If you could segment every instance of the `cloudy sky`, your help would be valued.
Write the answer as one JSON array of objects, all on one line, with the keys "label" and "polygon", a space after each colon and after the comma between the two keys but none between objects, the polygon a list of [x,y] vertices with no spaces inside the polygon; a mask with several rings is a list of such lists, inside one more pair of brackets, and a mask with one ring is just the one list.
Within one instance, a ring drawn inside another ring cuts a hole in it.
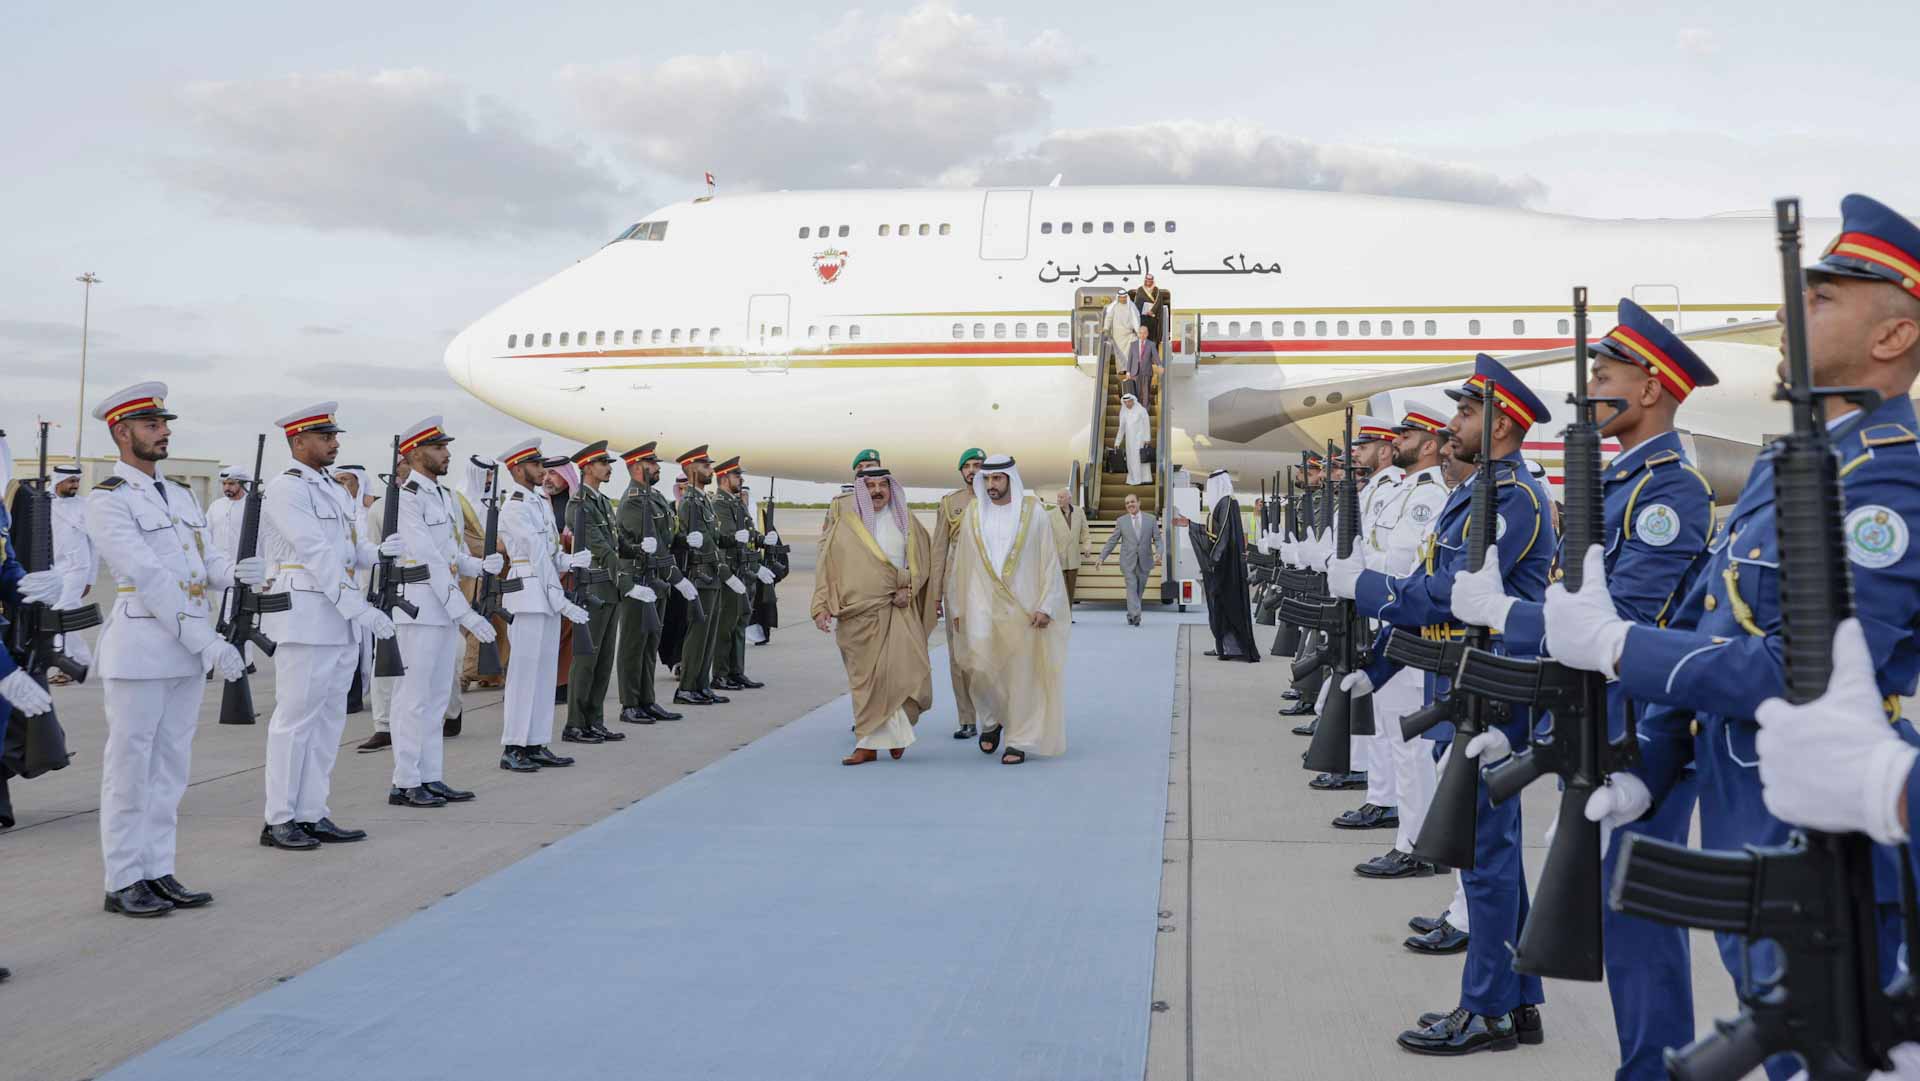
[{"label": "cloudy sky", "polygon": [[88,397],[141,378],[165,379],[185,420],[174,446],[182,456],[234,458],[274,416],[320,398],[341,399],[350,458],[374,458],[383,433],[436,410],[481,450],[509,443],[521,426],[469,400],[441,374],[440,353],[453,332],[500,301],[587,253],[654,207],[696,192],[709,169],[725,189],[1033,183],[1194,182],[1310,187],[1492,203],[1603,217],[1689,216],[1759,207],[1789,191],[1829,214],[1841,193],[1864,189],[1920,214],[1920,145],[1910,119],[1920,80],[1890,42],[1920,40],[1920,4],[1834,2],[1819,7],[1719,0],[1616,6],[1410,3],[1271,5],[1118,2],[1096,8],[986,2],[851,8],[711,0],[698,4],[336,2],[320,8],[254,4],[28,3],[10,10],[0,144],[9,147],[0,253],[0,425],[22,434],[38,414],[58,419],[72,442],[83,270],[103,278],[93,295]]}]

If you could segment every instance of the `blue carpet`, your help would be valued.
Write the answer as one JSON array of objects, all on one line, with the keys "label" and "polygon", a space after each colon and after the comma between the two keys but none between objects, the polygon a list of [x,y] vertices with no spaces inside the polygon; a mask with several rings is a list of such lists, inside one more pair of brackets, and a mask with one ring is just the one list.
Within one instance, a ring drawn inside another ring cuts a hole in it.
[{"label": "blue carpet", "polygon": [[[1007,769],[952,734],[952,702],[939,700],[905,759],[845,769],[837,761],[851,747],[849,699],[839,698],[697,773],[111,1071],[110,1081],[534,1081],[540,1079],[712,1081],[1122,1081],[1144,1075],[1160,882],[1178,618],[1169,613],[1135,630],[1112,610],[1079,612],[1071,643],[1067,755]],[[944,651],[935,653],[936,698],[947,698]],[[442,977],[430,991],[415,981],[429,971]]]}]

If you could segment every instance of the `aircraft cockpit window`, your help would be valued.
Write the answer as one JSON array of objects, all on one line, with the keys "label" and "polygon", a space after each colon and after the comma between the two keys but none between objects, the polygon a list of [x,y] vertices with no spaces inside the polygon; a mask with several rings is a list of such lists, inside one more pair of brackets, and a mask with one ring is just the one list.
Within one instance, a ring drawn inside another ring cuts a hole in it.
[{"label": "aircraft cockpit window", "polygon": [[840,237],[847,237],[849,234],[849,226],[845,225],[838,226],[837,235]]},{"label": "aircraft cockpit window", "polygon": [[1135,223],[1131,221],[1127,221],[1123,223],[1122,231],[1126,234],[1132,234],[1135,230]]},{"label": "aircraft cockpit window", "polygon": [[890,225],[886,224],[882,224],[878,226],[878,235],[882,237],[886,237],[890,235]]},{"label": "aircraft cockpit window", "polygon": [[972,326],[972,337],[975,339],[983,339],[985,336],[985,324],[981,323],[974,323]]},{"label": "aircraft cockpit window", "polygon": [[1177,231],[1177,222],[1169,220],[1164,223],[1164,231],[1170,234]]},{"label": "aircraft cockpit window", "polygon": [[1517,319],[1512,321],[1512,332],[1517,335],[1525,333],[1525,324],[1524,320]]},{"label": "aircraft cockpit window", "polygon": [[1150,234],[1155,232],[1156,223],[1152,221],[1146,221],[1142,223],[1143,232]]},{"label": "aircraft cockpit window", "polygon": [[941,223],[939,227],[938,234],[942,236],[946,236],[951,234],[951,223]]},{"label": "aircraft cockpit window", "polygon": [[[809,239],[811,231],[809,227],[801,226],[798,230],[798,238],[803,239]],[[883,228],[883,236],[884,234],[884,226]]]},{"label": "aircraft cockpit window", "polygon": [[1481,332],[1481,321],[1477,319],[1471,319],[1468,323],[1468,331],[1470,335],[1479,335]]},{"label": "aircraft cockpit window", "polygon": [[930,225],[926,223],[918,224],[917,235],[922,236],[926,236],[930,234]]},{"label": "aircraft cockpit window", "polygon": [[517,347],[517,335],[510,334],[507,343],[507,348],[512,349]]},{"label": "aircraft cockpit window", "polygon": [[[1042,222],[1040,226],[1040,231],[1042,235],[1050,235],[1053,231],[1053,222]],[[943,234],[945,230],[945,226],[943,226]]]},{"label": "aircraft cockpit window", "polygon": [[964,339],[965,335],[965,325],[961,323],[954,323],[952,326],[952,338],[958,340]]}]

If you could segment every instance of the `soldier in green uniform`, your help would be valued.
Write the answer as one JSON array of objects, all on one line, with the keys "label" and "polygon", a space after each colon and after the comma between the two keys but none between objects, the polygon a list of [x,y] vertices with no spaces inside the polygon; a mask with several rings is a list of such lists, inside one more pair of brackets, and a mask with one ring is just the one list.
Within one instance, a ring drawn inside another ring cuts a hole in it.
[{"label": "soldier in green uniform", "polygon": [[617,537],[614,529],[612,503],[599,489],[611,477],[612,461],[605,439],[582,448],[571,457],[583,481],[573,498],[579,503],[568,524],[577,530],[573,550],[591,552],[591,564],[576,570],[576,602],[588,609],[589,623],[574,632],[589,634],[596,650],[585,655],[576,651],[569,670],[566,724],[561,736],[564,742],[595,744],[626,739],[625,734],[608,730],[604,723],[604,704],[615,665],[614,619],[623,586],[616,579],[619,566]]},{"label": "soldier in green uniform", "polygon": [[700,613],[690,611],[681,656],[681,678],[673,699],[674,704],[711,705],[731,701],[727,697],[712,693],[711,676],[717,636],[722,620],[720,593],[727,592],[721,582],[731,574],[721,566],[717,523],[713,506],[704,489],[714,471],[707,445],[702,444],[677,458],[687,482],[679,504],[679,525],[688,556],[687,574],[696,588]]},{"label": "soldier in green uniform", "polygon": [[677,567],[672,551],[678,528],[674,507],[655,487],[661,474],[655,442],[649,442],[622,454],[631,481],[619,503],[616,520],[621,555],[625,558],[630,582],[621,602],[619,616],[618,682],[623,722],[643,724],[681,719],[683,715],[657,706],[655,680],[666,602],[661,594],[671,586],[683,594],[698,594]]},{"label": "soldier in green uniform", "polygon": [[756,533],[743,495],[744,477],[738,455],[719,464],[715,470],[719,490],[713,500],[722,560],[727,575],[720,595],[721,609],[715,647],[713,686],[723,690],[759,689],[765,685],[747,677],[743,667],[746,653],[746,627],[751,617],[751,603],[747,583],[771,578],[771,574],[763,571]]}]

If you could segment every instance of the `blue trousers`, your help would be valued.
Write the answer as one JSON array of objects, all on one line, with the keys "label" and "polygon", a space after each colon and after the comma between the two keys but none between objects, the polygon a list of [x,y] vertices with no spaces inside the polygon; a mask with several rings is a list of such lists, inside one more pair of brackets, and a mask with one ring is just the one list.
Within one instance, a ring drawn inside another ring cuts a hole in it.
[{"label": "blue trousers", "polygon": [[[1687,930],[1615,912],[1610,906],[1602,908],[1606,978],[1613,1009],[1621,1061],[1615,1081],[1666,1081],[1662,1051],[1683,1046],[1695,1037],[1695,1021],[1691,991],[1691,962]],[[1624,834],[1637,834],[1682,845],[1686,844],[1696,801],[1695,775],[1688,771],[1665,797],[1651,818],[1615,830],[1603,862],[1603,890],[1612,880]]]},{"label": "blue trousers", "polygon": [[1512,967],[1512,947],[1517,942],[1528,911],[1528,895],[1521,855],[1521,801],[1513,798],[1498,806],[1492,804],[1483,780],[1477,786],[1475,870],[1462,872],[1471,929],[1462,977],[1460,1005],[1479,1015],[1498,1016],[1524,1005],[1536,1005],[1544,1001],[1542,982],[1539,977],[1517,974]]}]

